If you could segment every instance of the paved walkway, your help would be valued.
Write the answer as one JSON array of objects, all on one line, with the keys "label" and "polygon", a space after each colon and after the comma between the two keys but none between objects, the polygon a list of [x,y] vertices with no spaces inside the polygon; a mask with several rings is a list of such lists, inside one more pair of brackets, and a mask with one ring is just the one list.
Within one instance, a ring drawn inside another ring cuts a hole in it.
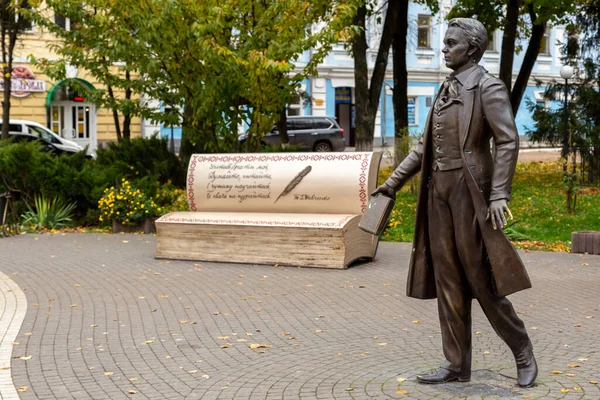
[{"label": "paved walkway", "polygon": [[[536,252],[521,252],[535,287],[510,297],[529,329],[540,367],[538,385],[531,389],[516,389],[514,362],[508,349],[496,336],[477,305],[474,318],[473,383],[426,386],[415,383],[416,374],[438,366],[442,354],[435,301],[408,299],[404,294],[410,245],[382,242],[376,262],[359,265],[345,271],[154,260],[155,237],[139,235],[59,234],[55,235],[24,235],[0,240],[0,271],[13,280],[27,295],[26,316],[16,338],[6,338],[0,346],[0,356],[8,339],[12,347],[11,377],[22,399],[300,399],[479,398],[494,394],[498,398],[600,398],[600,350],[598,339],[600,328],[600,256]],[[2,396],[11,397],[3,383],[0,387]],[[26,301],[18,300],[15,311]]]}]

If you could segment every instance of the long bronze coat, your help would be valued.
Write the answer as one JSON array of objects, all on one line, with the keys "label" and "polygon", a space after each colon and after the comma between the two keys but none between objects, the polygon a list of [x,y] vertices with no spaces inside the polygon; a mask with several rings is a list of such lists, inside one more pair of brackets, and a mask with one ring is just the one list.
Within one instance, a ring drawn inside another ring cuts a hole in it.
[{"label": "long bronze coat", "polygon": [[[459,134],[463,167],[492,271],[492,277],[497,296],[504,296],[531,287],[531,283],[520,257],[501,229],[493,230],[491,220],[486,220],[489,201],[511,198],[511,186],[518,156],[519,139],[507,91],[503,83],[491,75],[482,66],[476,66],[465,82],[460,92]],[[415,150],[410,153],[397,168],[386,183],[397,190],[412,176],[421,171],[414,238],[407,285],[407,296],[427,300],[436,297],[433,267],[429,249],[437,244],[429,242],[427,212],[432,157],[431,152],[431,119],[432,107],[428,116],[425,131]],[[493,150],[490,152],[490,138],[493,142]]]}]

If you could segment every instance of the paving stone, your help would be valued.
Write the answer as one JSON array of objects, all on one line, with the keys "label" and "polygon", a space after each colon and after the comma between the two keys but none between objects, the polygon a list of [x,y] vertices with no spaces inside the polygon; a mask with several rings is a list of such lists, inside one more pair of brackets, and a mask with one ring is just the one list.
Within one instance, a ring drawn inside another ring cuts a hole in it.
[{"label": "paving stone", "polygon": [[[597,333],[600,329],[600,256],[541,252],[520,252],[530,274],[534,288],[509,297],[528,327],[540,369],[538,385],[530,389],[517,389],[513,357],[506,345],[497,337],[478,306],[474,305],[473,332],[473,382],[430,386],[416,384],[416,374],[438,367],[442,354],[436,302],[406,298],[405,291],[410,243],[381,243],[376,262],[357,265],[347,270],[327,270],[239,264],[155,260],[156,238],[148,235],[49,234],[12,237],[0,240],[0,270],[17,283],[27,297],[27,311],[12,355],[32,355],[30,361],[12,360],[11,373],[15,385],[30,388],[19,394],[22,399],[279,399],[366,399],[413,398],[417,399],[488,398],[600,398],[600,388],[588,381],[599,381],[600,359],[597,352]],[[252,343],[272,346],[268,348],[250,349]]]}]

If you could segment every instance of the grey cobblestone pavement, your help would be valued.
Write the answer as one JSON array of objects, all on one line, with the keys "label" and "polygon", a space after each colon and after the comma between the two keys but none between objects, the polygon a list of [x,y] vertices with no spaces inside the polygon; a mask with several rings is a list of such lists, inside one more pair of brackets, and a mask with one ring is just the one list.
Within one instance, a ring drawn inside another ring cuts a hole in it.
[{"label": "grey cobblestone pavement", "polygon": [[470,384],[418,385],[415,375],[438,366],[441,359],[441,342],[435,301],[411,300],[404,295],[410,245],[406,243],[381,243],[377,261],[339,270],[155,260],[156,238],[142,235],[58,234],[50,235],[24,235],[0,240],[0,270],[22,287],[27,298],[27,312],[13,347],[11,370],[13,381],[22,399],[384,399],[397,398],[430,399],[478,398],[600,399],[600,311],[600,256],[537,252],[521,252],[535,287],[510,297],[528,327],[540,368],[537,386],[530,389],[517,389],[513,357],[491,328],[478,306],[474,306],[473,380]]}]

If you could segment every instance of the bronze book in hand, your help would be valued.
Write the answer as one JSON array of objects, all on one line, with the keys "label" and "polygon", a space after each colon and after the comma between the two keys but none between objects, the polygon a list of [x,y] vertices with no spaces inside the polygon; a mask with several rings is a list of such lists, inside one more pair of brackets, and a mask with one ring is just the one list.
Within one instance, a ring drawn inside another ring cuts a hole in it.
[{"label": "bronze book in hand", "polygon": [[359,224],[359,228],[374,235],[379,236],[385,228],[394,205],[394,200],[386,196],[380,195],[371,197],[367,208],[365,211]]}]

